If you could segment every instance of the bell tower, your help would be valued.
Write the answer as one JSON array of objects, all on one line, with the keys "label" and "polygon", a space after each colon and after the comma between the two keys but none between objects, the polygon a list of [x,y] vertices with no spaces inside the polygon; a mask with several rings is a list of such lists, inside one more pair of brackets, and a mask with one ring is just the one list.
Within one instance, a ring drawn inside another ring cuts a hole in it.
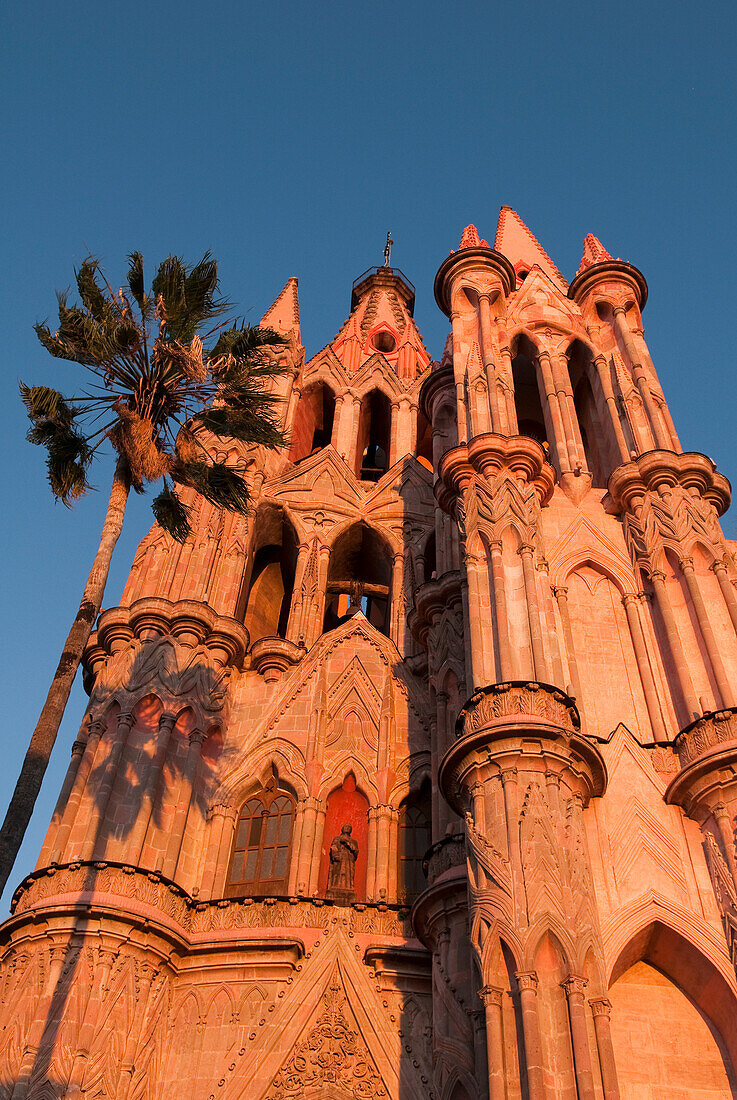
[{"label": "bell tower", "polygon": [[187,489],[193,533],[181,546],[154,525],[137,550],[120,603],[103,610],[84,658],[89,703],[36,868],[19,885],[0,935],[0,1096],[155,1099],[177,1092],[194,1100],[587,1100],[686,1095],[707,1100],[737,1096],[737,698],[737,558],[720,525],[731,487],[706,455],[681,448],[642,330],[648,286],[639,270],[587,235],[580,268],[570,284],[516,211],[503,206],[492,246],[470,225],[435,275],[435,298],[451,329],[439,360],[431,360],[414,320],[415,287],[393,263],[390,234],[383,259],[345,288],[349,314],[327,346],[308,356],[302,343],[297,278],[290,278],[261,321],[286,336],[278,393],[290,444],[281,451],[212,439],[213,454],[244,471],[252,500],[248,516],[225,514]]}]

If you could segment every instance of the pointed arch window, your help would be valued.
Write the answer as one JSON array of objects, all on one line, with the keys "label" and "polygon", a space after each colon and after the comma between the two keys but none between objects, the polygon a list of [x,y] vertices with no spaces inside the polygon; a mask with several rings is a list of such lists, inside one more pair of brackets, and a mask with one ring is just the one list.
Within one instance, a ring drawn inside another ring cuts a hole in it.
[{"label": "pointed arch window", "polygon": [[254,793],[243,806],[238,819],[228,881],[227,895],[232,896],[248,896],[252,894],[284,894],[287,890],[290,850],[295,808],[294,798],[286,791],[278,786],[276,779],[272,777],[264,788]]},{"label": "pointed arch window", "polygon": [[424,783],[419,793],[410,796],[401,803],[399,814],[399,843],[398,892],[400,900],[407,900],[415,897],[425,889],[426,881],[422,865],[424,857],[431,844],[431,828],[429,806],[429,791]]}]

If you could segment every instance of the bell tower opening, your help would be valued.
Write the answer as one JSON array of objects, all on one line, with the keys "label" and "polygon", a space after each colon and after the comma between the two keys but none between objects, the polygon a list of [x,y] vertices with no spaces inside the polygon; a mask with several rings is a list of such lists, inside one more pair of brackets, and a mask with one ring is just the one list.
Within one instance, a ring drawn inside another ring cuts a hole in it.
[{"label": "bell tower opening", "polygon": [[253,559],[245,602],[244,621],[252,643],[264,637],[285,637],[291,605],[298,547],[296,535],[292,526],[281,508],[266,506],[257,513],[255,524]]},{"label": "bell tower opening", "polygon": [[340,536],[332,550],[329,568],[324,628],[326,632],[335,628],[360,610],[374,627],[388,636],[391,575],[391,556],[385,544],[375,531],[362,522],[351,527]]},{"label": "bell tower opening", "polygon": [[530,339],[523,334],[517,340],[516,353],[512,361],[512,370],[514,390],[514,398],[520,435],[531,437],[541,444],[548,442],[543,412],[538,389],[536,359],[536,350]]},{"label": "bell tower opening", "polygon": [[387,396],[378,389],[374,389],[364,396],[361,404],[357,437],[357,475],[361,481],[377,482],[389,467],[391,424],[391,405]]},{"label": "bell tower opening", "polygon": [[303,391],[298,403],[292,433],[292,443],[290,451],[290,460],[295,463],[329,445],[332,440],[335,412],[335,396],[331,388],[324,382],[319,382]]}]

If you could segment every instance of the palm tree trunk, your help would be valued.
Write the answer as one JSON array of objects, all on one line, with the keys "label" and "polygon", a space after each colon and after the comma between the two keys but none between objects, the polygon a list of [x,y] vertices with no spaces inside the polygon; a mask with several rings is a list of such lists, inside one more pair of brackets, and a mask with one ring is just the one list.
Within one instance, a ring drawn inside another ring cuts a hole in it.
[{"label": "palm tree trunk", "polygon": [[108,576],[112,554],[121,532],[130,485],[125,461],[120,457],[117,463],[99,546],[86,583],[79,608],[70,630],[44,705],[29,744],[17,783],[0,832],[0,893],[4,888],[22,843],[44,777],[74,680],[85,648],[100,610]]}]

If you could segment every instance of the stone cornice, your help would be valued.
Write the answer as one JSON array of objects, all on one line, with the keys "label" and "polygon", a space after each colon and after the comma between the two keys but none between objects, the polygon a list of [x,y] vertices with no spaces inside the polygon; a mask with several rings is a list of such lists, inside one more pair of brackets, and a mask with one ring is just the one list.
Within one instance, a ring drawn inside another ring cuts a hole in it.
[{"label": "stone cornice", "polygon": [[477,475],[489,480],[504,473],[516,480],[532,485],[541,505],[545,505],[551,498],[555,483],[555,471],[548,461],[541,445],[528,436],[504,436],[493,433],[486,433],[475,437],[467,444],[462,444],[446,452],[439,463],[439,479],[436,483],[434,491],[440,507],[445,511],[453,514],[455,502]]},{"label": "stone cornice", "polygon": [[456,726],[457,741],[446,753],[440,764],[438,782],[447,800],[457,812],[462,813],[467,808],[469,785],[485,775],[500,774],[506,769],[532,766],[536,760],[545,773],[567,774],[570,785],[580,796],[584,805],[594,796],[602,795],[607,781],[605,764],[596,746],[580,733],[580,719],[573,700],[563,692],[550,685],[524,681],[515,681],[490,686],[477,691],[461,711]]},{"label": "stone cornice", "polygon": [[631,286],[635,294],[640,309],[644,308],[648,295],[647,283],[642,273],[633,265],[625,261],[614,259],[592,264],[575,277],[568,290],[568,297],[579,303],[600,282],[624,281]]},{"label": "stone cornice", "polygon": [[279,897],[228,898],[199,901],[174,882],[157,873],[114,862],[100,861],[93,863],[77,862],[36,870],[24,879],[14,893],[11,906],[12,924],[16,927],[24,918],[34,922],[49,909],[76,909],[87,914],[96,910],[114,910],[122,921],[133,918],[159,921],[179,937],[206,938],[211,933],[238,929],[321,928],[327,925],[337,909],[346,910],[351,931],[409,939],[413,937],[408,906],[383,903],[353,903],[344,907],[323,898]]},{"label": "stone cornice", "polygon": [[441,264],[435,277],[434,288],[435,299],[439,307],[446,315],[450,317],[451,309],[449,294],[451,282],[468,269],[476,270],[484,265],[494,270],[501,280],[505,295],[509,295],[516,286],[516,275],[513,265],[504,255],[489,247],[468,247],[451,253]]},{"label": "stone cornice", "polygon": [[728,509],[731,497],[731,488],[728,479],[718,472],[714,463],[708,456],[697,452],[678,453],[664,450],[651,450],[616,468],[608,480],[608,492],[619,511],[631,510],[634,501],[649,491],[660,493],[679,485],[687,491],[694,491],[714,506],[720,516]]},{"label": "stone cornice", "polygon": [[158,597],[145,597],[128,606],[116,607],[103,611],[99,617],[96,631],[92,634],[84,653],[85,685],[89,690],[97,669],[106,658],[133,640],[148,641],[159,637],[172,636],[182,643],[194,646],[205,645],[211,652],[216,663],[228,667],[241,667],[249,644],[248,632],[240,620],[227,616],[220,616],[204,602],[185,600],[174,602]]},{"label": "stone cornice", "polygon": [[667,788],[665,798],[667,802],[680,804],[690,815],[707,815],[729,787],[733,795],[737,792],[737,707],[703,715],[680,731],[675,738],[674,745],[682,768]]}]

